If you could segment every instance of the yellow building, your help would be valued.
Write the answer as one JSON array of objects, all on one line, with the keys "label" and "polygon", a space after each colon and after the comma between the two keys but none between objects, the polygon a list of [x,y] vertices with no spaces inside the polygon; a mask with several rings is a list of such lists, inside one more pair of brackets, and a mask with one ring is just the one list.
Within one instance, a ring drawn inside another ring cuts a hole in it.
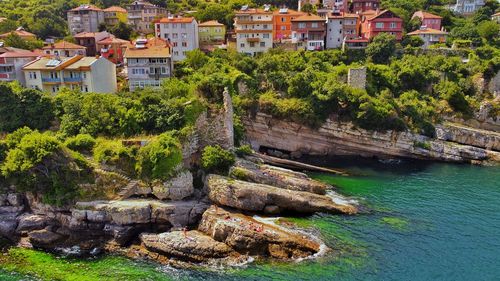
[{"label": "yellow building", "polygon": [[117,6],[113,6],[102,10],[104,11],[104,15],[105,23],[107,26],[112,26],[116,25],[120,22],[122,22],[126,23],[127,21],[127,10],[123,8]]},{"label": "yellow building", "polygon": [[213,20],[214,21],[209,21],[201,23],[198,25],[199,31],[199,35],[200,45],[206,43],[222,43],[225,41],[226,29],[225,25]]}]

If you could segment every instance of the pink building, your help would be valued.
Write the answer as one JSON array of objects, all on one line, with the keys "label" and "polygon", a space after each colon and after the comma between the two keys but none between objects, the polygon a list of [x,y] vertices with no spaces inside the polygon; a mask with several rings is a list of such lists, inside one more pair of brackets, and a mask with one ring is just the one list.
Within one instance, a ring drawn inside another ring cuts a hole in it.
[{"label": "pink building", "polygon": [[403,20],[395,14],[389,10],[380,11],[379,10],[375,11],[368,11],[362,14],[361,33],[362,37],[368,39],[372,39],[380,33],[387,33],[391,34],[395,36],[397,40],[401,40],[403,31]]},{"label": "pink building", "polygon": [[426,12],[422,11],[418,11],[413,14],[413,15],[411,19],[418,18],[420,19],[422,23],[421,26],[427,28],[436,30],[440,30],[441,28],[442,17]]}]

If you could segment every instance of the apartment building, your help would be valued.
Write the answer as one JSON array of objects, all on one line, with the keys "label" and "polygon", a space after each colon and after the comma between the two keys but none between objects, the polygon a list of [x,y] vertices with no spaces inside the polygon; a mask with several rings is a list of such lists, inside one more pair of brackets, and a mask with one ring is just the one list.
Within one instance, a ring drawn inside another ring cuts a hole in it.
[{"label": "apartment building", "polygon": [[60,42],[53,43],[43,47],[42,49],[45,55],[53,56],[66,57],[72,57],[78,55],[84,56],[86,53],[86,47],[80,45],[65,41],[58,41]]},{"label": "apartment building", "polygon": [[326,38],[326,49],[341,48],[345,40],[351,40],[355,39],[359,37],[359,16],[356,14],[350,14],[332,13],[327,17]]},{"label": "apartment building", "polygon": [[166,79],[172,76],[173,72],[172,50],[171,46],[167,41],[160,38],[152,38],[150,39],[139,39],[131,46],[126,50],[125,57],[125,62],[127,70],[129,87],[131,91],[146,87],[160,87],[162,79]]},{"label": "apartment building", "polygon": [[198,25],[199,29],[199,40],[200,44],[223,43],[225,40],[226,31],[226,27],[225,25],[214,20],[215,21],[211,21],[203,22]]},{"label": "apartment building", "polygon": [[401,40],[403,31],[403,20],[394,13],[389,10],[379,11],[380,10],[372,11],[363,12],[361,23],[361,36],[366,39],[370,40],[380,33],[387,33],[391,34],[395,36],[397,40]]},{"label": "apartment building", "polygon": [[292,36],[292,20],[296,18],[307,14],[305,13],[293,10],[286,8],[281,8],[273,12],[273,40],[278,41],[291,40]]},{"label": "apartment building", "polygon": [[441,28],[442,17],[423,11],[418,11],[413,14],[411,19],[419,18],[421,22],[421,26],[424,27],[437,30],[440,30]]},{"label": "apartment building", "polygon": [[22,67],[26,64],[37,59],[40,56],[44,53],[34,51],[22,50],[24,49],[11,48],[7,47],[5,51],[0,54],[0,82],[4,82],[19,81],[21,85],[26,86],[26,82],[22,71]]},{"label": "apartment building", "polygon": [[309,14],[293,19],[292,22],[292,42],[297,44],[297,49],[314,50],[323,50],[325,46],[324,46],[326,31],[326,19],[322,17],[313,14]]},{"label": "apartment building", "polygon": [[348,12],[355,13],[362,13],[371,10],[376,10],[380,8],[380,0],[351,0],[351,10]]},{"label": "apartment building", "polygon": [[451,10],[456,13],[464,15],[469,15],[475,12],[485,5],[485,4],[484,0],[457,0],[455,5],[451,5]]},{"label": "apartment building", "polygon": [[23,70],[26,82],[26,86],[30,88],[37,88],[41,90],[53,93],[57,93],[61,87],[67,87],[73,89],[78,89],[84,92],[107,93],[113,93],[117,91],[116,72],[116,66],[111,62],[104,58],[74,56],[74,57],[58,59],[48,58],[41,58],[30,63],[24,66]]},{"label": "apartment building", "polygon": [[99,25],[105,22],[104,11],[96,6],[92,5],[85,4],[70,10],[67,12],[68,24],[71,35],[73,35],[84,32],[99,32]]},{"label": "apartment building", "polygon": [[123,22],[126,23],[127,21],[127,10],[123,8],[117,6],[113,6],[103,10],[104,12],[104,20],[106,25],[109,26],[114,26],[118,24],[119,22]]},{"label": "apartment building", "polygon": [[94,56],[98,54],[99,54],[99,49],[97,45],[98,42],[101,41],[106,38],[112,37],[113,36],[109,33],[105,31],[101,32],[85,32],[77,34],[74,37],[78,44],[86,48],[86,55],[89,56]]},{"label": "apartment building", "polygon": [[166,9],[162,7],[157,6],[145,1],[135,1],[130,4],[126,6],[128,22],[134,29],[136,31],[142,34],[150,34],[154,33],[153,25],[154,19],[165,17],[168,13]]},{"label": "apartment building", "polygon": [[264,9],[250,8],[247,6],[243,6],[239,11],[235,12],[234,28],[235,28],[237,51],[241,53],[245,53],[253,56],[266,51],[273,47],[273,14],[268,5]]},{"label": "apartment building", "polygon": [[170,17],[163,18],[155,22],[155,31],[156,37],[163,39],[169,42],[172,47],[172,57],[173,61],[180,61],[186,58],[186,52],[199,48],[199,29],[197,21],[192,17],[180,17],[168,16]]}]

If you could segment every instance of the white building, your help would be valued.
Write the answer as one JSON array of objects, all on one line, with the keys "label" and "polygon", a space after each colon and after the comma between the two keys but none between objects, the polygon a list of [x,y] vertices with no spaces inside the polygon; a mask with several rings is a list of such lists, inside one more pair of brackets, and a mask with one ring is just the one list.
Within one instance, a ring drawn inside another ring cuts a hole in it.
[{"label": "white building", "polygon": [[40,52],[34,52],[26,50],[14,48],[7,47],[5,52],[0,55],[0,82],[4,82],[19,81],[21,85],[25,86],[26,83],[22,69],[24,65],[30,62],[35,60],[42,55]]},{"label": "white building", "polygon": [[273,12],[269,10],[271,6],[267,6],[263,9],[248,8],[248,6],[243,6],[240,10],[235,13],[234,27],[236,35],[237,52],[244,53],[254,56],[253,55],[265,52],[273,47]]},{"label": "white building", "polygon": [[74,57],[59,59],[45,58],[41,58],[30,63],[24,66],[23,70],[26,81],[26,86],[30,88],[37,88],[41,90],[53,93],[57,93],[61,87],[66,87],[73,89],[78,89],[84,92],[107,93],[113,93],[117,91],[116,70],[116,65],[104,58],[74,56]]},{"label": "white building", "polygon": [[336,14],[330,13],[327,18],[326,37],[326,49],[341,48],[344,41],[356,39],[359,37],[358,32],[359,19],[359,15],[355,14]]},{"label": "white building", "polygon": [[160,38],[152,38],[150,39],[138,39],[133,46],[128,48],[125,53],[125,59],[128,77],[130,91],[146,87],[159,87],[162,80],[171,77],[173,73],[173,64],[170,44],[166,41]]},{"label": "white building", "polygon": [[417,36],[421,38],[424,42],[423,48],[427,48],[431,45],[439,43],[445,43],[448,35],[448,33],[444,31],[429,28],[423,27],[418,30],[411,32],[406,35],[411,36]]},{"label": "white building", "polygon": [[172,57],[173,61],[179,61],[186,58],[186,52],[199,48],[199,30],[197,21],[192,17],[176,17],[170,16],[166,18],[163,18],[155,23],[155,31],[156,37],[161,38],[169,42],[172,47]]},{"label": "white building", "polygon": [[456,4],[451,6],[452,11],[456,13],[466,15],[471,14],[478,10],[480,8],[484,6],[484,0],[457,0]]}]

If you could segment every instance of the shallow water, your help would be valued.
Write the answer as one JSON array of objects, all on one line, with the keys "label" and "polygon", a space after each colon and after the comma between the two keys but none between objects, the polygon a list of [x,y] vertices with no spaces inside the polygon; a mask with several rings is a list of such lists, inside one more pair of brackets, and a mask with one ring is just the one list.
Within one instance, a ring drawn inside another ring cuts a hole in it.
[{"label": "shallow water", "polygon": [[[99,280],[144,280],[145,275],[151,280],[363,280],[500,280],[500,168],[449,164],[404,162],[395,164],[364,160],[334,159],[315,160],[322,165],[344,169],[350,173],[350,177],[313,174],[314,177],[336,185],[341,192],[358,198],[371,209],[370,213],[352,217],[342,216],[316,215],[309,218],[296,218],[291,220],[304,227],[314,227],[329,247],[337,250],[322,258],[295,263],[275,263],[253,264],[241,268],[202,270],[180,270],[148,264],[132,262],[122,258],[108,257],[84,262],[89,269],[107,271]],[[53,259],[45,262],[54,266],[64,268],[79,261],[60,259]],[[21,280],[24,276],[16,275],[0,270],[0,280]]]}]

